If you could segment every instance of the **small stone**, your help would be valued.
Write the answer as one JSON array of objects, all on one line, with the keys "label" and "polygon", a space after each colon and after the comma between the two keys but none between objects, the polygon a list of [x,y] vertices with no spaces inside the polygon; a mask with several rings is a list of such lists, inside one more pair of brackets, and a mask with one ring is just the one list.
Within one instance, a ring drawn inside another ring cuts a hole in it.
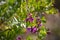
[{"label": "small stone", "polygon": [[50,35],[51,33],[52,32],[48,31],[47,34]]}]

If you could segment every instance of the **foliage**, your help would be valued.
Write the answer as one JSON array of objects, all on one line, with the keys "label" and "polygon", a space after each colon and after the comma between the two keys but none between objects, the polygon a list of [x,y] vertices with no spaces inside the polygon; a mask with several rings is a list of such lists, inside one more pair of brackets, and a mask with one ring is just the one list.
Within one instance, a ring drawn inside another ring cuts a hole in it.
[{"label": "foliage", "polygon": [[[46,20],[42,14],[42,12],[48,13],[47,14],[55,14],[58,11],[53,7],[54,0],[0,0],[0,40],[14,40],[15,37],[16,37],[16,35],[20,34],[21,35],[21,34],[24,34],[27,31],[28,28],[30,27],[30,28],[32,32],[35,32],[36,30],[35,29],[38,29],[37,32],[38,33],[38,38],[42,40],[42,38],[46,36],[46,32],[47,32],[46,29],[43,24],[46,22]],[[36,21],[38,17],[40,18],[38,19],[39,21],[38,22]],[[40,24],[42,24],[42,26],[37,25],[40,23]],[[31,40],[29,39],[30,37],[27,38],[27,40]],[[35,26],[37,27],[35,28]],[[33,22],[30,22],[33,21]],[[40,28],[40,27],[42,27]],[[34,29],[32,30],[32,29]],[[25,30],[27,30],[25,31]],[[32,15],[31,14],[32,14]],[[30,18],[31,17],[31,18]],[[28,19],[28,20],[27,19]],[[26,20],[27,20],[27,21]],[[40,22],[41,21],[41,22]],[[36,22],[37,22],[37,23]],[[39,26],[39,27],[38,27]],[[40,29],[41,29],[41,30]]]}]

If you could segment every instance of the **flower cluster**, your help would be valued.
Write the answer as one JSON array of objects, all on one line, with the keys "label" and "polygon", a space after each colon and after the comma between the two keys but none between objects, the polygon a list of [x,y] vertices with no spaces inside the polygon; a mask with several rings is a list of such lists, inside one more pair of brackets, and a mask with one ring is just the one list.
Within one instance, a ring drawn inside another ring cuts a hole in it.
[{"label": "flower cluster", "polygon": [[[27,24],[29,22],[29,24],[26,25],[26,26],[28,25],[28,27],[25,28],[26,29],[25,32],[26,34],[29,34],[29,33],[34,33],[34,34],[37,33],[41,35],[46,35],[46,32],[45,32],[46,30],[44,29],[44,27],[42,27],[42,30],[40,30],[42,25],[41,20],[39,16],[36,16],[35,18],[32,16],[32,13],[30,13],[27,15],[27,18],[25,20]],[[21,40],[21,37],[19,36],[17,37],[17,40]],[[31,23],[33,24],[33,21],[36,25],[33,26],[33,25],[30,26]],[[48,35],[50,34],[50,31],[49,30],[47,32]],[[42,32],[40,33],[40,32]],[[45,31],[44,30],[45,30]]]},{"label": "flower cluster", "polygon": [[34,33],[36,33],[38,29],[35,27],[31,28],[33,27],[29,28],[27,28],[27,31]]},{"label": "flower cluster", "polygon": [[33,22],[34,19],[33,18],[31,13],[30,13],[27,15],[26,22],[30,21],[28,22]]},{"label": "flower cluster", "polygon": [[42,26],[41,25],[41,22],[40,17],[36,17],[36,22],[38,27]]},{"label": "flower cluster", "polygon": [[36,22],[35,21],[36,25],[29,27],[31,28],[27,27],[27,30],[33,33],[36,33],[38,31],[38,27],[42,26],[41,25],[41,22],[40,17],[34,17],[37,19],[35,20],[32,16],[32,13],[30,13],[27,15],[26,22],[28,22],[33,23],[34,19]]}]

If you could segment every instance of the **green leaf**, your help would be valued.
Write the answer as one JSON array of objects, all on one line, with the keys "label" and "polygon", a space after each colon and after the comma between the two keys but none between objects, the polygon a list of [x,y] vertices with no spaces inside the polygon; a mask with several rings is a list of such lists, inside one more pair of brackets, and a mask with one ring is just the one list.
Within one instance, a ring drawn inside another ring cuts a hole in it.
[{"label": "green leaf", "polygon": [[16,0],[6,0],[8,4],[13,5],[14,4]]},{"label": "green leaf", "polygon": [[28,36],[26,40],[33,40],[31,36]]}]

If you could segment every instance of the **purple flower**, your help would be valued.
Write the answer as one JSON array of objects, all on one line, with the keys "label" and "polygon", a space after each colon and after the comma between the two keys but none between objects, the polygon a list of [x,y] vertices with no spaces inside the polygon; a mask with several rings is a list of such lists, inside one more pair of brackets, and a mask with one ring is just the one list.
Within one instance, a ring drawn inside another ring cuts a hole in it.
[{"label": "purple flower", "polygon": [[36,17],[36,21],[37,23],[41,23],[40,17]]},{"label": "purple flower", "polygon": [[30,12],[27,16],[26,21],[26,22],[30,21],[28,22],[33,22],[32,12],[31,14]]},{"label": "purple flower", "polygon": [[26,23],[29,19],[30,18],[26,18]]},{"label": "purple flower", "polygon": [[21,36],[17,36],[16,40],[21,40]]},{"label": "purple flower", "polygon": [[31,17],[29,18],[29,22],[33,22],[34,19]]},{"label": "purple flower", "polygon": [[26,34],[29,35],[27,34],[31,33],[31,28],[26,28]]},{"label": "purple flower", "polygon": [[37,28],[35,27],[31,28],[27,28],[28,33],[29,32],[36,33],[37,32]]},{"label": "purple flower", "polygon": [[36,33],[37,32],[37,28],[35,26],[34,29],[33,27],[31,31],[34,33]]},{"label": "purple flower", "polygon": [[32,28],[27,28],[27,32],[28,30],[30,33],[31,29]]},{"label": "purple flower", "polygon": [[39,27],[43,24],[39,23],[41,24],[38,24],[38,28]]},{"label": "purple flower", "polygon": [[33,22],[34,19],[31,17],[27,18],[26,17],[26,22],[29,22],[27,21],[32,22]]},{"label": "purple flower", "polygon": [[36,20],[37,26],[40,27],[41,26],[41,22],[40,17],[37,17]]},{"label": "purple flower", "polygon": [[41,24],[41,20],[39,19],[36,20],[37,24],[39,21]]}]

